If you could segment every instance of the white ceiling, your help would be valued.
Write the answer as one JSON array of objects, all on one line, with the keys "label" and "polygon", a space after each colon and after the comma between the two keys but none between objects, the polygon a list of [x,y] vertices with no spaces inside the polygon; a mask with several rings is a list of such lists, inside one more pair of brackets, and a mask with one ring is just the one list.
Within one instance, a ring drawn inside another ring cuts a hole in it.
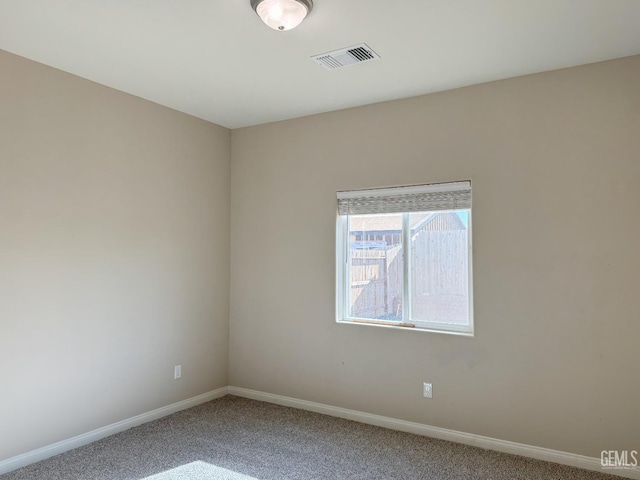
[{"label": "white ceiling", "polygon": [[[640,0],[316,0],[312,14],[296,29],[281,33],[265,26],[251,8],[249,0],[0,0],[0,48],[230,128],[246,126],[455,88],[510,77],[632,55],[640,53]],[[309,56],[366,42],[382,59],[330,72],[314,63]]]}]

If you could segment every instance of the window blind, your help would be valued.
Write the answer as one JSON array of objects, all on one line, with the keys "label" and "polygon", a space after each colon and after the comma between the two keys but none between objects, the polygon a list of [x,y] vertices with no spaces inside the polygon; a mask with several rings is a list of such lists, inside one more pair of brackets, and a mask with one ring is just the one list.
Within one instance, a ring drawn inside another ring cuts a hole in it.
[{"label": "window blind", "polygon": [[337,194],[339,215],[380,214],[391,213],[467,209],[471,209],[471,181],[463,181],[462,182],[434,184],[417,186],[338,192]]}]

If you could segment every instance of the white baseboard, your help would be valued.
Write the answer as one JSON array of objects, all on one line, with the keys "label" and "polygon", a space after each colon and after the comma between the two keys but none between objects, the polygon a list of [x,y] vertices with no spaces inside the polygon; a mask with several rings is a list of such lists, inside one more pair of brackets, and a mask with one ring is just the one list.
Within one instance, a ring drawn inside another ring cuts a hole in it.
[{"label": "white baseboard", "polygon": [[627,478],[640,480],[640,468],[626,469],[602,469],[599,458],[590,457],[502,440],[443,428],[420,424],[314,402],[237,387],[228,386],[127,419],[60,442],[0,461],[0,475],[96,441],[106,437],[140,425],[230,394],[251,399],[292,407],[396,430],[455,442],[487,449],[605,473]]},{"label": "white baseboard", "polygon": [[391,418],[304,400],[237,387],[230,386],[228,390],[229,394],[247,398],[301,409],[391,429],[459,443],[477,447],[556,463],[633,479],[640,479],[640,467],[629,469],[603,469],[599,458],[590,457],[518,443],[411,422]]},{"label": "white baseboard", "polygon": [[7,459],[0,462],[0,475],[65,452],[85,445],[134,427],[207,402],[224,396],[228,394],[228,387],[223,387],[204,394],[144,413],[80,435]]}]

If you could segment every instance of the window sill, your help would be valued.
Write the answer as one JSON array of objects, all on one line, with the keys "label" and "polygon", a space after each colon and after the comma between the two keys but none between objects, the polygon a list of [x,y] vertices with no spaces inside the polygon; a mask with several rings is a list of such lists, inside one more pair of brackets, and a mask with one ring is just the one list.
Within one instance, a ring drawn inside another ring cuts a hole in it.
[{"label": "window sill", "polygon": [[377,327],[389,329],[409,331],[424,332],[444,334],[467,337],[474,337],[474,333],[472,330],[471,332],[462,330],[447,330],[425,326],[421,326],[417,324],[397,324],[393,322],[358,320],[337,320],[336,323],[346,325],[352,325],[370,327]]}]

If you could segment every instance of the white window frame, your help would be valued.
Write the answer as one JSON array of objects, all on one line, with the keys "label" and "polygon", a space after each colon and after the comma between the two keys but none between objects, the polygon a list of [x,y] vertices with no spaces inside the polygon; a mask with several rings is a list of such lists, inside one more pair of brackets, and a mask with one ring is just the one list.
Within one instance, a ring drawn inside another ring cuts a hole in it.
[{"label": "white window frame", "polygon": [[[348,308],[350,291],[349,226],[349,215],[343,215],[337,214],[336,233],[336,319],[337,323],[417,331],[442,333],[467,336],[474,336],[472,249],[472,208],[469,200],[468,206],[457,208],[425,210],[418,210],[414,211],[437,211],[468,210],[468,281],[469,325],[455,325],[424,321],[418,321],[411,319],[411,289],[408,282],[411,277],[411,247],[410,211],[394,212],[403,214],[403,322],[381,321],[363,318],[350,317]],[[365,197],[370,198],[382,197],[393,195],[420,194],[426,192],[447,192],[468,184],[469,194],[471,190],[470,181],[416,186],[342,192],[338,192],[338,199]],[[373,214],[381,212],[370,212]]]}]

